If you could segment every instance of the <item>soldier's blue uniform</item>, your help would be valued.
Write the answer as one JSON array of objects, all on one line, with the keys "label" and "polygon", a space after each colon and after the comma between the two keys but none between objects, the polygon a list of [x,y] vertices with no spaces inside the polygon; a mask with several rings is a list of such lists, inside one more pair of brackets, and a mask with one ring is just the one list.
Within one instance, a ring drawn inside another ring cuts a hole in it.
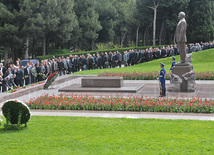
[{"label": "soldier's blue uniform", "polygon": [[166,72],[164,68],[165,65],[162,63],[160,64],[164,67],[162,69],[161,67],[160,73],[160,77],[159,78],[161,85],[162,93],[160,97],[165,96],[166,96],[165,92],[166,94],[165,80],[166,82],[165,77]]},{"label": "soldier's blue uniform", "polygon": [[170,69],[172,72],[174,65],[175,67],[176,62],[175,59],[174,55],[172,58],[175,60],[172,62],[172,65]]}]

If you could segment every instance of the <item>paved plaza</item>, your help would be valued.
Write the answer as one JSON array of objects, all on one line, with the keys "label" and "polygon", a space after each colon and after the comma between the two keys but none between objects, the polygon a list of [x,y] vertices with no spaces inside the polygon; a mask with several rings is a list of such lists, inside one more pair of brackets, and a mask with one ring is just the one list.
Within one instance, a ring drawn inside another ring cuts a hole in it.
[{"label": "paved plaza", "polygon": [[[81,96],[83,95],[99,97],[100,96],[119,96],[123,97],[136,96],[150,97],[155,98],[159,96],[159,91],[158,82],[154,80],[124,80],[124,83],[128,85],[135,84],[145,84],[138,92],[134,93],[123,93],[101,92],[58,92],[59,89],[75,84],[81,84],[81,78],[86,76],[82,76],[66,75],[64,76],[58,77],[56,81],[53,86],[46,90],[43,89],[43,84],[21,90],[14,93],[4,93],[0,94],[0,108],[4,102],[9,99],[15,99],[23,101],[29,101],[32,99],[46,94],[51,95],[57,95],[61,94],[66,95],[74,95]],[[214,114],[194,114],[160,113],[151,113],[145,112],[147,113],[133,112],[107,112],[99,111],[101,112],[93,111],[47,111],[31,110],[32,115],[53,116],[69,116],[92,117],[111,117],[116,118],[114,117],[123,118],[144,118],[167,119],[180,119],[203,120],[214,120]],[[196,92],[167,92],[167,97],[172,98],[201,98],[214,99],[214,81],[196,81],[197,85]],[[165,86],[169,85],[169,81],[167,81]]]}]

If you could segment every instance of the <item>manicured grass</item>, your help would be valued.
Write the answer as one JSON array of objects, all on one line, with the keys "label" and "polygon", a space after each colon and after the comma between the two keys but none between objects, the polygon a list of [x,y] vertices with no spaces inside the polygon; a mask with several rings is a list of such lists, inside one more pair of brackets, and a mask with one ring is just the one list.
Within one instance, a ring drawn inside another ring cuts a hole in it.
[{"label": "manicured grass", "polygon": [[33,116],[28,124],[27,128],[22,127],[19,131],[15,130],[4,131],[3,126],[0,127],[0,154],[78,154],[157,154],[214,154],[214,123],[211,121],[201,121],[179,120],[166,120],[144,119],[133,119],[101,118],[92,118],[70,117],[53,117]]},{"label": "manicured grass", "polygon": [[[122,68],[106,69],[90,70],[79,72],[73,73],[77,75],[80,74],[94,74],[96,75],[100,73],[107,72],[127,72],[131,73],[136,72],[147,72],[160,71],[160,64],[162,61],[165,65],[165,68],[168,73],[169,68],[170,69],[172,61],[170,56],[167,58],[155,60],[137,65],[129,67]],[[205,72],[209,71],[210,72],[214,72],[214,49],[209,49],[211,50],[202,51],[194,53],[193,54],[192,56],[193,62],[192,62],[195,72]],[[180,60],[180,55],[176,56],[176,62],[179,62]]]}]

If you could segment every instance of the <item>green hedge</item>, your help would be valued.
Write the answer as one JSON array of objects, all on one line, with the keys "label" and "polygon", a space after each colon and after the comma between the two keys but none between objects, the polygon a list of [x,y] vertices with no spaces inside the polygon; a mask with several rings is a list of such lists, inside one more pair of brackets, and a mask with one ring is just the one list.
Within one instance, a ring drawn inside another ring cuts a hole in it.
[{"label": "green hedge", "polygon": [[[152,47],[153,48],[165,46],[169,46],[167,45],[158,45],[154,46],[148,46],[132,47],[121,48],[115,49],[100,50],[88,51],[84,51],[68,53],[63,52],[67,50],[65,49],[57,50],[62,53],[54,54],[54,56],[58,57],[62,57],[62,56],[66,57],[72,54],[73,55],[80,55],[84,54],[84,55],[89,53],[92,54],[96,54],[98,51],[98,53],[105,52],[109,53],[110,51],[114,52],[115,51],[120,51],[123,55],[123,52],[131,49],[144,49]],[[37,55],[36,59],[42,60],[50,58],[53,58],[53,53],[52,55],[38,56]],[[69,51],[68,49],[67,51]]]}]

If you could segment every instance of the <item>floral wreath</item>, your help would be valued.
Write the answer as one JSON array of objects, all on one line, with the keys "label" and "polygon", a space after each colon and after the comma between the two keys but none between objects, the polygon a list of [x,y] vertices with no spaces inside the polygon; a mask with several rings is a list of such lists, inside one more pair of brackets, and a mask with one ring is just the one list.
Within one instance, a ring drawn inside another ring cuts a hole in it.
[{"label": "floral wreath", "polygon": [[55,80],[58,76],[58,74],[59,73],[55,72],[51,74],[50,74],[46,80],[44,85],[44,89],[47,89]]}]

